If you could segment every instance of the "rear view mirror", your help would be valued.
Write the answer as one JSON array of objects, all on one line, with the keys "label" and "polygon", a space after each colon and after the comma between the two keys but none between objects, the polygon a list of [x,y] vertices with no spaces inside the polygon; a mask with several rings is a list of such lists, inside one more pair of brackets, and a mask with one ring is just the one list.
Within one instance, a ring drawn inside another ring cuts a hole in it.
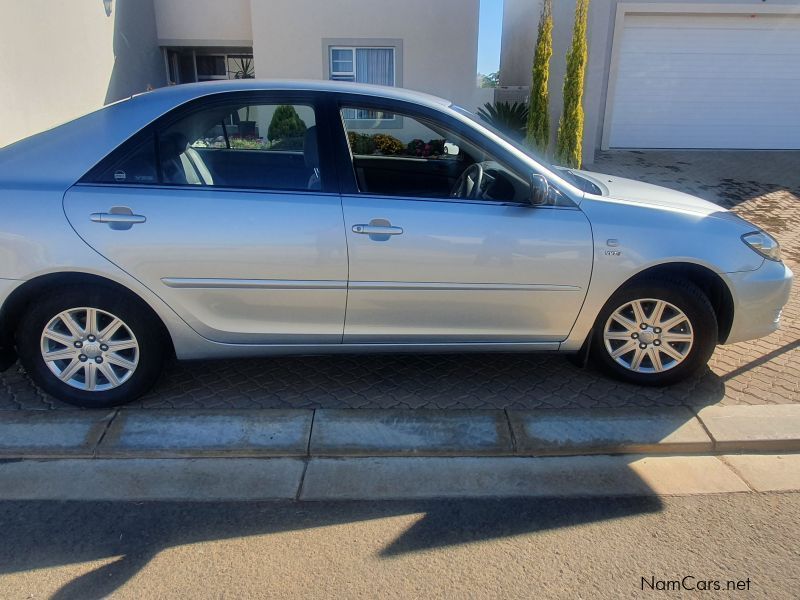
[{"label": "rear view mirror", "polygon": [[546,178],[539,174],[533,173],[530,177],[530,196],[529,200],[531,205],[536,206],[540,206],[545,204],[548,202],[549,194],[549,185]]}]

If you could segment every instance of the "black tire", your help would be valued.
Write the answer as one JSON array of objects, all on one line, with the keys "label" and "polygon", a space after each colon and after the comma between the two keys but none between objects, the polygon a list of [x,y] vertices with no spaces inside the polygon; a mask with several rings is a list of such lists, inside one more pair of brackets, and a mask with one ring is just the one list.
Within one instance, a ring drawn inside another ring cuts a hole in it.
[{"label": "black tire", "polygon": [[[600,312],[596,321],[593,334],[591,359],[600,369],[618,379],[640,385],[653,386],[663,386],[672,384],[687,378],[706,365],[716,347],[718,336],[718,327],[715,313],[707,296],[695,285],[688,281],[680,279],[659,279],[655,280],[643,280],[624,287],[614,293]],[[665,371],[646,373],[634,371],[618,363],[610,354],[605,344],[604,335],[604,328],[611,314],[626,303],[638,299],[653,299],[666,301],[681,310],[689,320],[694,338],[691,348],[683,361]]]},{"label": "black tire", "polygon": [[[64,402],[85,408],[105,408],[130,402],[147,392],[160,376],[167,353],[167,342],[157,319],[140,300],[113,289],[101,287],[66,287],[49,293],[31,304],[21,319],[16,332],[16,344],[20,362],[35,383],[47,393]],[[95,308],[119,317],[134,335],[139,348],[138,364],[128,380],[111,389],[100,391],[91,391],[75,388],[62,381],[48,367],[41,353],[41,339],[44,329],[53,318],[63,311],[79,307]]]}]

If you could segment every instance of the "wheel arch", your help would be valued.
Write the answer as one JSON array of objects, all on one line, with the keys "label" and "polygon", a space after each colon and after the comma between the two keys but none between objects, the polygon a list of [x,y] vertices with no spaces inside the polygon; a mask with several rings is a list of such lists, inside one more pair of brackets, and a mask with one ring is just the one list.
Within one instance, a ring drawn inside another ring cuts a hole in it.
[{"label": "wheel arch", "polygon": [[734,303],[732,294],[728,286],[721,276],[709,268],[700,264],[684,262],[670,262],[651,266],[633,275],[620,286],[618,290],[643,280],[662,279],[682,279],[690,282],[698,287],[706,296],[711,304],[717,318],[718,330],[718,343],[724,343],[728,336],[732,326],[734,314]]},{"label": "wheel arch", "polygon": [[175,350],[173,341],[169,331],[163,320],[155,310],[139,294],[127,287],[111,279],[95,274],[80,272],[55,272],[38,276],[27,281],[15,288],[7,298],[0,309],[0,347],[13,348],[15,327],[25,310],[26,306],[38,296],[65,287],[77,285],[83,285],[109,289],[125,295],[140,305],[142,309],[148,312],[158,326],[160,335],[168,345],[170,353],[175,356]]}]

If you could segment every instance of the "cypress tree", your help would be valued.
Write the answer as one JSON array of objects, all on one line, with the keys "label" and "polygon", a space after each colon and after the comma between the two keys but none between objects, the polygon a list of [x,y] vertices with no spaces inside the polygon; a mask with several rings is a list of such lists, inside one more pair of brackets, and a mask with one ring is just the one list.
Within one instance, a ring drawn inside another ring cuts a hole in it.
[{"label": "cypress tree", "polygon": [[552,55],[552,33],[553,29],[552,6],[552,0],[544,0],[539,22],[537,40],[532,70],[532,80],[530,94],[526,141],[529,147],[539,150],[542,154],[546,154],[549,144],[550,129],[549,108],[549,93],[548,88],[550,59]]},{"label": "cypress tree", "polygon": [[576,0],[575,20],[571,47],[567,54],[567,67],[563,91],[564,101],[563,112],[560,119],[557,137],[557,146],[556,157],[561,164],[568,167],[579,168],[582,161],[582,144],[584,120],[582,101],[586,66],[588,55],[586,35],[587,27],[589,0]]}]

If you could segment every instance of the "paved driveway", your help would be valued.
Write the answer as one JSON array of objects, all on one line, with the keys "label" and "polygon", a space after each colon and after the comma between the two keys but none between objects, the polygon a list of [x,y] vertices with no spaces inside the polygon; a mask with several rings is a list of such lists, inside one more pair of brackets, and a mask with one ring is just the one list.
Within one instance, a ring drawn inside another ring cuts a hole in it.
[{"label": "paved driveway", "polygon": [[[707,371],[691,380],[666,389],[641,388],[612,381],[591,369],[580,370],[558,355],[506,355],[323,357],[235,360],[171,365],[154,391],[133,406],[148,408],[205,408],[228,407],[253,408],[516,408],[570,408],[779,403],[800,402],[800,294],[797,286],[785,311],[782,330],[765,339],[718,348]],[[800,271],[800,152],[662,152],[615,151],[601,154],[591,170],[635,178],[685,191],[718,203],[769,229],[782,243],[786,260],[796,272]],[[38,392],[18,366],[0,375],[0,409],[31,409],[70,408]]]}]

